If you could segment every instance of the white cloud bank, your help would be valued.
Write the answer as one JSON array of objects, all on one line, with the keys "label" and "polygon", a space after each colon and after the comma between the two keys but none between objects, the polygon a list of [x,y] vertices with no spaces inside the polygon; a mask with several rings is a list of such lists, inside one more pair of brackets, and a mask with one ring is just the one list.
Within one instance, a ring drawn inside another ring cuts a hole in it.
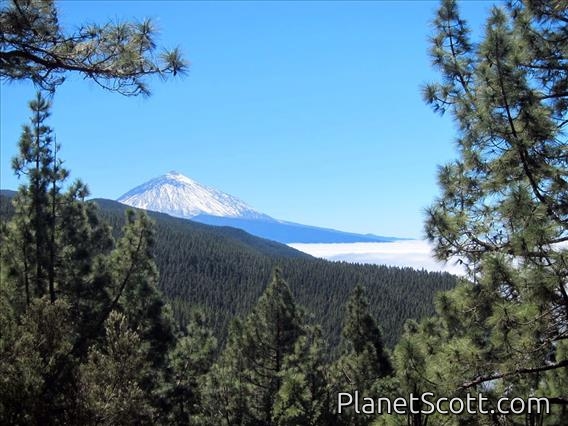
[{"label": "white cloud bank", "polygon": [[444,271],[460,275],[464,275],[464,268],[455,262],[440,263],[435,260],[432,254],[432,249],[428,242],[423,240],[404,240],[395,242],[377,243],[320,243],[316,244],[296,243],[288,244],[289,246],[313,256],[335,261],[345,261],[353,263],[359,263],[378,264],[403,267],[411,267],[417,269],[425,269],[431,271]]}]

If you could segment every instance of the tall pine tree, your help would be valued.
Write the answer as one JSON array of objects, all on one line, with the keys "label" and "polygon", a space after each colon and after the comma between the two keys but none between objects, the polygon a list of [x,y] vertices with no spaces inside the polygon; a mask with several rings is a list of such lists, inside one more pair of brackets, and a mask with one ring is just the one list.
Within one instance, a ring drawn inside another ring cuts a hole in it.
[{"label": "tall pine tree", "polygon": [[208,379],[209,389],[207,390],[209,405],[217,406],[221,400],[224,406],[214,409],[206,408],[212,416],[212,423],[232,425],[274,425],[276,399],[283,382],[282,378],[287,364],[287,358],[293,354],[299,338],[305,334],[300,311],[296,306],[289,288],[283,279],[279,270],[275,270],[271,281],[251,312],[243,322],[237,320],[232,326],[227,346],[214,367]]},{"label": "tall pine tree", "polygon": [[[390,359],[385,349],[380,329],[375,320],[370,313],[365,293],[363,286],[357,285],[353,290],[346,304],[346,311],[342,333],[342,353],[334,368],[334,386],[338,392],[349,392],[352,396],[356,392],[363,396],[379,395],[380,383],[381,379],[391,375],[393,371]],[[340,424],[359,425],[371,424],[374,416],[355,413],[352,407],[339,415]]]},{"label": "tall pine tree", "polygon": [[[438,299],[439,321],[428,321],[400,343],[420,350],[397,352],[424,357],[414,373],[459,397],[465,392],[487,392],[492,404],[501,396],[526,398],[536,393],[546,396],[559,413],[564,412],[568,396],[561,382],[568,365],[562,343],[568,335],[568,251],[564,245],[568,238],[568,172],[566,132],[568,103],[567,76],[568,45],[566,41],[568,10],[562,2],[512,1],[491,10],[480,43],[473,43],[466,23],[460,15],[455,0],[444,0],[437,13],[431,51],[434,65],[442,75],[441,81],[424,87],[425,100],[438,111],[451,113],[457,126],[459,158],[439,169],[439,181],[442,194],[427,211],[426,232],[439,258],[446,260],[456,255],[468,268],[467,280],[454,291]],[[559,424],[560,417],[526,413],[507,420],[516,424]]]},{"label": "tall pine tree", "polygon": [[[39,94],[30,105],[32,112],[31,125],[24,127],[20,144],[20,153],[12,163],[18,176],[27,178],[27,184],[22,185],[14,200],[15,214],[7,224],[3,224],[1,235],[0,295],[3,312],[0,323],[0,355],[6,379],[0,397],[0,421],[10,423],[37,423],[44,424],[73,423],[83,416],[82,402],[77,397],[79,384],[77,380],[80,365],[86,362],[91,347],[103,351],[100,346],[105,334],[105,325],[112,311],[122,312],[131,329],[136,331],[142,346],[149,348],[141,352],[152,367],[153,374],[144,376],[141,389],[149,395],[159,388],[166,365],[166,355],[173,341],[173,329],[169,314],[156,288],[157,274],[152,253],[153,227],[146,215],[129,213],[123,235],[114,246],[109,227],[99,220],[94,204],[83,201],[88,193],[86,186],[77,181],[64,191],[67,174],[56,155],[58,150],[46,121],[49,116],[49,102]],[[158,396],[152,396],[152,404],[159,405]]]}]

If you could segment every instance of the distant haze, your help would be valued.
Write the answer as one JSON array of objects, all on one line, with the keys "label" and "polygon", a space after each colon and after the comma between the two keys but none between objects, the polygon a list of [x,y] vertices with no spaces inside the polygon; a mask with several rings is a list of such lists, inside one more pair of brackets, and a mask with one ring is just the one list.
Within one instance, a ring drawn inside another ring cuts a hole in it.
[{"label": "distant haze", "polygon": [[445,263],[434,260],[431,246],[425,240],[403,240],[394,242],[374,243],[320,244],[289,244],[289,246],[314,256],[336,261],[345,261],[353,263],[382,264],[391,266],[408,267],[433,271],[444,271],[458,275],[464,275],[465,269],[454,261]]}]

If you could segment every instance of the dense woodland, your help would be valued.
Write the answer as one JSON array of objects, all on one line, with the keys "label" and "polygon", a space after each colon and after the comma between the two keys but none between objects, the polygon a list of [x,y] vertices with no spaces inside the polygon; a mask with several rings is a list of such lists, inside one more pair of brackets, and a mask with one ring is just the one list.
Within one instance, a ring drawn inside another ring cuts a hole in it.
[{"label": "dense woodland", "polygon": [[[379,321],[384,331],[387,344],[392,347],[400,336],[405,319],[420,318],[433,314],[433,297],[436,292],[455,287],[455,278],[449,274],[373,265],[358,265],[316,259],[283,245],[254,237],[233,228],[213,228],[157,214],[150,214],[156,221],[156,238],[155,259],[160,272],[159,287],[172,307],[178,324],[185,324],[192,309],[198,305],[215,322],[211,324],[218,337],[222,337],[231,318],[249,312],[266,287],[275,268],[279,268],[290,287],[296,300],[309,314],[309,322],[320,325],[332,349],[338,345],[344,305],[351,290],[358,284],[367,288],[372,313]],[[110,215],[106,209],[101,211],[115,229],[122,229],[125,207],[115,205],[118,215]],[[110,205],[109,201],[98,201],[98,205]]]},{"label": "dense woodland", "polygon": [[[23,183],[9,204],[2,197],[0,239],[0,424],[44,424],[351,425],[564,425],[568,416],[568,152],[566,137],[568,98],[568,8],[560,1],[513,1],[492,9],[480,42],[474,42],[454,0],[443,0],[435,18],[431,55],[442,79],[424,87],[424,99],[438,112],[451,114],[457,125],[459,158],[439,168],[440,197],[429,208],[425,228],[440,260],[459,255],[469,274],[453,288],[436,296],[434,313],[429,306],[433,290],[454,287],[451,276],[402,269],[324,262],[232,229],[215,229],[157,214],[154,219],[109,201],[89,202],[86,184],[70,181],[48,122],[51,100],[40,91],[30,103],[31,120],[24,125],[12,167]],[[29,80],[52,95],[68,71],[80,73],[110,90],[129,95],[147,94],[146,76],[181,74],[186,65],[179,51],[167,51],[156,60],[150,22],[84,27],[69,35],[58,23],[56,7],[52,1],[14,0],[1,4],[0,70],[3,81]],[[338,413],[338,392],[357,392],[368,397],[406,398],[413,410],[402,414],[375,414],[351,407]],[[409,398],[430,393],[436,398],[455,398],[458,402],[483,393],[486,405],[456,416],[423,411],[425,403]],[[527,404],[508,414],[483,410],[497,409],[499,397],[526,401],[535,396],[546,399],[550,413],[537,413]]]},{"label": "dense woodland", "polygon": [[[344,303],[352,289],[359,283],[368,289],[371,313],[376,317],[381,325],[387,345],[392,348],[400,336],[405,320],[423,318],[434,313],[433,297],[436,292],[447,290],[455,286],[456,278],[450,274],[374,265],[359,265],[342,262],[333,262],[317,259],[281,244],[255,237],[237,229],[213,227],[148,211],[155,224],[155,244],[152,252],[159,271],[158,287],[172,310],[176,324],[184,328],[195,308],[201,309],[216,338],[224,342],[231,318],[249,313],[266,287],[275,268],[279,268],[290,287],[298,304],[307,310],[307,322],[320,325],[329,347],[330,354],[334,355],[339,342]],[[125,222],[127,207],[113,201],[100,199],[95,201],[100,218],[111,225],[115,238],[120,238]],[[14,214],[10,197],[4,195],[1,199],[0,215],[7,218]]]}]

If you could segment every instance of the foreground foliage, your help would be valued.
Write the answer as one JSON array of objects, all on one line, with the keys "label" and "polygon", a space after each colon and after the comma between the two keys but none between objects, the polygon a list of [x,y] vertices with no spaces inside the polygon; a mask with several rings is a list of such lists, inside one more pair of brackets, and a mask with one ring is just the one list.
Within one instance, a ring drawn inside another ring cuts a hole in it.
[{"label": "foreground foliage", "polygon": [[164,77],[184,73],[188,65],[177,48],[157,53],[155,25],[149,20],[140,22],[108,23],[104,25],[92,24],[83,25],[72,32],[66,31],[60,24],[58,11],[53,0],[8,0],[2,2],[0,9],[0,25],[2,32],[0,39],[0,77],[5,81],[31,80],[40,88],[52,92],[63,83],[68,72],[72,72],[92,80],[105,89],[127,95],[150,94],[146,78],[153,75]]},{"label": "foreground foliage", "polygon": [[[14,200],[12,218],[0,226],[0,424],[44,424],[361,425],[373,424],[564,425],[568,408],[568,250],[568,162],[565,130],[568,104],[566,63],[568,10],[561,2],[516,1],[492,10],[482,42],[473,44],[454,1],[446,0],[438,11],[432,54],[443,81],[425,88],[425,97],[439,112],[451,111],[458,125],[460,158],[440,169],[441,196],[428,211],[426,230],[441,259],[459,256],[470,272],[458,287],[437,297],[435,317],[406,323],[405,332],[391,354],[385,347],[381,330],[371,312],[389,292],[369,293],[357,285],[346,298],[346,288],[332,285],[350,280],[349,269],[315,268],[311,279],[331,284],[295,288],[300,298],[348,300],[343,314],[337,306],[330,316],[343,324],[337,357],[330,356],[324,333],[297,303],[282,273],[247,250],[241,252],[252,268],[273,276],[265,289],[257,280],[257,303],[235,301],[241,315],[233,320],[224,345],[219,346],[202,312],[187,309],[187,286],[166,286],[179,321],[189,324],[180,330],[157,288],[159,279],[154,259],[155,241],[153,226],[147,215],[127,211],[121,232],[102,221],[93,203],[83,201],[89,192],[82,182],[66,185],[67,175],[48,125],[49,103],[40,93],[30,104],[32,119],[23,130],[13,171],[25,180]],[[497,398],[544,396],[553,408],[550,416],[524,410],[514,415],[470,413],[452,417],[418,412],[397,416],[337,412],[336,393],[346,391],[393,397],[431,393],[438,396],[460,398],[481,393],[489,400],[485,409],[496,409]],[[45,33],[60,43],[54,6],[46,1],[14,1],[2,9],[2,24],[15,33],[33,24],[28,36],[37,43]],[[51,90],[61,81],[48,79],[71,68],[43,69],[4,49],[0,57],[3,78],[27,78]],[[208,279],[218,273],[219,259],[211,249],[212,262],[204,264],[188,258],[189,269],[172,273],[178,277],[206,264]],[[112,70],[109,79],[119,78],[115,91],[131,87],[133,95],[145,91],[135,72],[122,87],[120,69]],[[235,262],[229,274],[242,279]],[[205,293],[206,280],[192,297]],[[35,16],[33,22],[19,22],[17,18]],[[174,259],[164,246],[164,262]],[[248,280],[230,297],[247,288]],[[45,32],[38,32],[35,25],[45,25]],[[212,305],[203,304],[208,315]]]},{"label": "foreground foliage", "polygon": [[[424,88],[425,99],[439,112],[451,112],[458,128],[459,159],[440,168],[439,179],[442,194],[428,211],[426,230],[439,258],[459,257],[469,269],[468,279],[452,291],[437,297],[437,316],[419,323],[410,323],[394,354],[395,364],[402,388],[416,395],[428,391],[441,395],[465,398],[465,393],[482,393],[489,398],[487,409],[495,409],[498,398],[542,396],[548,399],[553,415],[531,413],[528,406],[515,416],[481,415],[462,416],[455,424],[565,424],[568,406],[566,340],[568,336],[568,210],[568,145],[566,141],[568,98],[568,46],[566,42],[568,10],[562,2],[512,1],[491,10],[481,42],[476,45],[471,41],[466,23],[459,15],[455,1],[447,0],[442,3],[434,22],[437,32],[432,40],[432,60],[442,75],[442,81]],[[413,425],[442,422],[443,417],[416,415],[406,419]]]},{"label": "foreground foliage", "polygon": [[[115,391],[137,397],[129,401],[123,396],[125,404],[141,403],[131,408],[133,412],[141,410],[143,405],[152,406],[155,402],[150,396],[160,381],[159,372],[165,361],[165,355],[174,338],[172,323],[156,288],[157,272],[152,259],[153,229],[147,217],[130,213],[127,218],[122,237],[115,243],[107,225],[99,221],[94,205],[82,201],[89,191],[81,182],[72,183],[65,193],[62,188],[68,174],[56,156],[58,148],[52,137],[52,130],[46,123],[49,113],[49,102],[39,94],[29,105],[33,113],[30,126],[25,125],[19,145],[21,154],[12,161],[17,175],[27,177],[29,184],[22,186],[14,200],[16,213],[10,222],[2,224],[1,243],[1,294],[3,310],[1,355],[3,371],[1,417],[11,423],[25,423],[34,419],[48,422],[52,419],[80,419],[88,415],[90,408],[102,404],[112,411],[103,400],[109,397],[100,381],[110,377],[114,368],[128,375],[122,364],[129,362],[154,368],[154,372],[145,373],[139,368],[131,372],[137,377],[119,383],[130,388]],[[100,414],[112,419],[117,413]],[[104,365],[107,371],[99,370]]]}]

